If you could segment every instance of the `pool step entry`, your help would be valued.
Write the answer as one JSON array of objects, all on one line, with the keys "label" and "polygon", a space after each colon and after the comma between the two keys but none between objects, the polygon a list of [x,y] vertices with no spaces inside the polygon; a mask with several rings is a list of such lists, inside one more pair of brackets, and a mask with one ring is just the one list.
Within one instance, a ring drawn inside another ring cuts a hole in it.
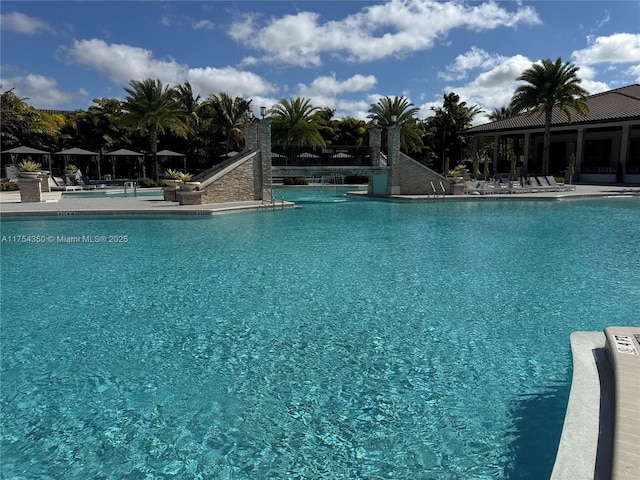
[{"label": "pool step entry", "polygon": [[606,349],[613,372],[614,394],[613,442],[611,480],[640,480],[640,327],[609,327],[604,330],[606,339]]}]

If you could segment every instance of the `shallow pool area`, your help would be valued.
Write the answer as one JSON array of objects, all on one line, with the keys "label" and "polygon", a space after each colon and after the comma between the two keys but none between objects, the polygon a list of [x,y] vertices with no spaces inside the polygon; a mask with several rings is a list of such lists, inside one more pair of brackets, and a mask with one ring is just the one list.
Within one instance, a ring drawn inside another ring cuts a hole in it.
[{"label": "shallow pool area", "polygon": [[637,324],[636,299],[640,293],[640,258],[636,250],[640,231],[640,198],[597,199],[554,202],[394,202],[346,197],[341,189],[326,192],[327,202],[304,189],[283,189],[287,200],[301,200],[298,208],[216,216],[57,217],[3,218],[0,272],[2,409],[0,477],[7,478],[124,479],[144,478],[225,479],[288,478],[311,479],[538,479],[550,477],[560,436],[571,380],[570,332],[601,329],[612,324]]}]

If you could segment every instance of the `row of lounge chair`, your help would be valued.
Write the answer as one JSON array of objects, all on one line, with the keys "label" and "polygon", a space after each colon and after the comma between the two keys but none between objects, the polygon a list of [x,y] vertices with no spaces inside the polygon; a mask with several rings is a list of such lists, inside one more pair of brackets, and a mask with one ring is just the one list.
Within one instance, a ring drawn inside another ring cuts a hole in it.
[{"label": "row of lounge chair", "polygon": [[557,192],[575,190],[575,186],[556,182],[554,176],[530,176],[512,180],[507,178],[503,178],[484,181],[475,180],[465,181],[465,193],[474,195],[483,194],[494,194],[507,193],[511,194],[524,193]]},{"label": "row of lounge chair", "polygon": [[61,177],[49,177],[49,186],[52,191],[67,191],[88,190],[92,190],[96,189],[96,185],[90,184],[88,179],[82,176],[66,175],[66,181]]}]

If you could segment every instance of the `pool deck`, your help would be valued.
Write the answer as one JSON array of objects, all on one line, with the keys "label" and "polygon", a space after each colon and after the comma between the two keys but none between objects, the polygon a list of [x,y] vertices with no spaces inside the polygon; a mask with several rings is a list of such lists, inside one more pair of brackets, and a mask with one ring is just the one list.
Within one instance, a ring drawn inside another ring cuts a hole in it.
[{"label": "pool deck", "polygon": [[573,332],[570,339],[573,359],[573,379],[563,429],[551,480],[587,479],[592,480],[637,480],[640,476],[640,327],[614,327],[606,327],[603,332]]},{"label": "pool deck", "polygon": [[[201,205],[180,205],[176,202],[164,201],[160,196],[131,196],[124,198],[114,198],[109,195],[105,195],[99,198],[71,198],[75,193],[50,192],[42,194],[43,201],[38,203],[21,203],[19,191],[0,192],[0,216],[73,215],[113,215],[144,214],[148,215],[163,214],[211,215],[270,209],[274,208],[272,204],[258,201],[235,202]],[[560,200],[597,197],[615,197],[640,196],[640,186],[578,185],[574,191],[483,195],[453,195],[437,197],[422,195],[398,195],[391,197],[383,197],[398,201],[426,202],[443,201],[494,201],[517,200]],[[275,209],[296,207],[294,202],[275,203]],[[366,196],[366,192],[357,191],[349,194],[361,196]],[[77,193],[92,193],[90,191]]]},{"label": "pool deck", "polygon": [[[233,202],[203,205],[180,205],[176,202],[163,201],[162,196],[134,196],[129,192],[127,197],[115,197],[106,194],[96,198],[77,197],[71,198],[75,193],[50,192],[42,193],[43,201],[38,203],[20,203],[20,192],[0,192],[0,217],[17,216],[29,216],[52,215],[56,216],[77,215],[131,215],[135,214],[150,215],[213,215],[270,209],[290,208],[296,206],[291,202],[283,202],[277,201],[274,205],[260,201]],[[113,193],[122,193],[122,189]],[[91,191],[77,193],[92,193]]]}]

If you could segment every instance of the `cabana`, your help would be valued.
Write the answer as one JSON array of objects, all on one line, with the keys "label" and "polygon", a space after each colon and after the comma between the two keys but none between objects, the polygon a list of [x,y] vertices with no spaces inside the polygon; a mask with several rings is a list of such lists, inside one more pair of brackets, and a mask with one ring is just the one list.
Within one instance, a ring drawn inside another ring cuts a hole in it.
[{"label": "cabana", "polygon": [[77,157],[89,157],[87,160],[87,168],[84,175],[88,175],[89,171],[89,166],[92,161],[96,163],[98,172],[98,178],[102,177],[101,176],[99,157],[99,153],[86,150],[79,148],[73,148],[65,150],[59,152],[55,152],[54,155],[62,155],[64,160],[64,165],[66,168],[69,164],[72,158]]},{"label": "cabana", "polygon": [[144,163],[144,154],[125,149],[120,149],[118,150],[106,153],[105,156],[109,157],[111,162],[112,170],[112,179],[116,180],[115,179],[115,164],[117,159],[121,157],[131,157],[135,158],[141,168],[143,173],[143,177],[146,177],[146,171]]},{"label": "cabana", "polygon": [[156,154],[160,161],[164,161],[170,157],[182,157],[183,159],[183,169],[186,173],[186,155],[168,150],[162,150]]},{"label": "cabana", "polygon": [[26,156],[37,156],[41,157],[41,163],[47,162],[50,171],[51,167],[51,159],[50,152],[45,151],[25,146],[21,146],[8,150],[3,151],[2,153],[7,153],[10,155],[11,163],[16,164],[18,160]]}]

